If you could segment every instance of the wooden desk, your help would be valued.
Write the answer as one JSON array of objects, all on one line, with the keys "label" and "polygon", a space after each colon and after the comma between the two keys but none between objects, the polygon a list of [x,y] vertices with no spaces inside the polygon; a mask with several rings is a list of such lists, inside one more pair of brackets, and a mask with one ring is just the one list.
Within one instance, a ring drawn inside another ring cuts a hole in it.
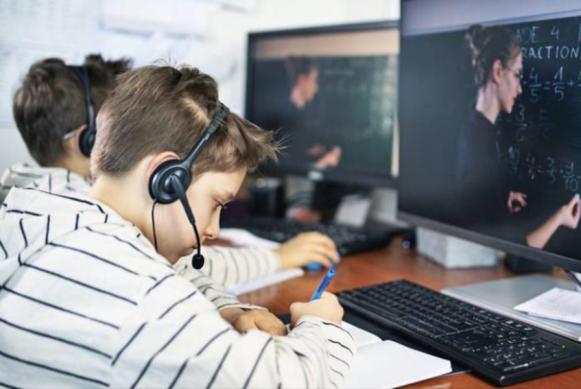
[{"label": "wooden desk", "polygon": [[[328,290],[334,292],[399,279],[407,279],[437,290],[477,282],[500,279],[510,277],[511,273],[502,267],[461,270],[447,270],[434,262],[414,252],[403,251],[399,240],[394,240],[390,246],[384,249],[344,258],[338,267],[337,274]],[[275,314],[288,314],[290,302],[299,301],[308,301],[325,272],[312,272],[300,278],[294,279],[240,296],[242,301],[267,307]],[[432,379],[410,386],[420,388],[432,387],[443,388],[488,388],[492,386],[476,376],[466,373],[451,376]],[[581,388],[581,369],[577,369],[513,386],[525,388]],[[554,275],[563,276],[559,271]]]}]

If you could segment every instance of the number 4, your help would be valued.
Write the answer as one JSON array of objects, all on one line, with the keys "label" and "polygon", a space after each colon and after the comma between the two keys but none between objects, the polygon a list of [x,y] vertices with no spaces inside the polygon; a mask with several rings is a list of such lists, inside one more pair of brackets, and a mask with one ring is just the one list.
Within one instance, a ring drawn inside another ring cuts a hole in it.
[{"label": "number 4", "polygon": [[557,26],[553,25],[551,31],[551,35],[554,36],[557,41],[559,40],[559,36],[560,32],[559,28]]}]

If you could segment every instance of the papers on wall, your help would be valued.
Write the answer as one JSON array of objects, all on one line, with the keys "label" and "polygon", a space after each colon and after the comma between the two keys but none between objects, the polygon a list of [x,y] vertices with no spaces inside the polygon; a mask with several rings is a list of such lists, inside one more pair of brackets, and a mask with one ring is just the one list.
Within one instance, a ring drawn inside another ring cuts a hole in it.
[{"label": "papers on wall", "polygon": [[48,57],[57,57],[73,64],[81,64],[87,54],[100,53],[106,58],[131,57],[137,67],[160,60],[171,65],[194,64],[220,81],[238,70],[237,62],[227,47],[216,48],[209,33],[212,14],[221,7],[239,4],[243,8],[252,6],[253,0],[209,1],[175,0],[160,1],[156,0],[0,0],[0,128],[15,127],[12,116],[12,99],[17,88],[32,63]]},{"label": "papers on wall", "polygon": [[163,1],[155,0],[103,0],[103,23],[106,28],[148,33],[152,31],[163,31],[170,34],[191,34],[205,36],[209,29],[209,14],[219,8],[219,3],[213,2],[182,0],[167,0]]}]

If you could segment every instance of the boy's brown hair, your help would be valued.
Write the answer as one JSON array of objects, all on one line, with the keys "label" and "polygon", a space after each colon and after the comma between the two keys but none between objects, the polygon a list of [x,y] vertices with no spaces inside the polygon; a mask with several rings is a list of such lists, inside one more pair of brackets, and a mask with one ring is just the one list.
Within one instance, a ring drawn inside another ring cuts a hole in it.
[{"label": "boy's brown hair", "polygon": [[[63,136],[69,131],[77,128],[86,123],[87,119],[84,95],[84,87],[80,78],[61,58],[48,58],[35,63],[31,66],[20,87],[15,94],[13,104],[13,115],[19,131],[31,155],[42,166],[52,166],[63,156],[64,151]],[[87,69],[91,86],[91,97],[96,114],[114,86],[116,75],[128,70],[132,62],[126,58],[114,61],[105,61],[99,54],[93,54],[85,57],[84,65]]]},{"label": "boy's brown hair", "polygon": [[[128,171],[146,156],[166,151],[176,152],[182,159],[192,148],[218,108],[218,88],[214,79],[195,68],[185,67],[178,69],[168,66],[146,66],[119,76],[117,86],[103,106],[97,118],[97,138],[92,157],[92,172],[95,177],[100,173],[119,175]],[[276,148],[272,132],[264,130],[231,112],[208,142],[194,163],[193,170],[194,175],[209,171],[231,172],[241,168],[253,170],[266,158],[276,159]]]}]

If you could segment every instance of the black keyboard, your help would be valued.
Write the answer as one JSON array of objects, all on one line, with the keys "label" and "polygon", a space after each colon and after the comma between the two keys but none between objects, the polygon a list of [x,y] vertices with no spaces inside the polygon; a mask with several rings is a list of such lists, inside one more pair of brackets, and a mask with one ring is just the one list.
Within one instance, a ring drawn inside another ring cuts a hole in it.
[{"label": "black keyboard", "polygon": [[317,231],[327,235],[334,241],[341,256],[364,251],[371,250],[383,247],[388,244],[394,235],[403,233],[408,230],[398,227],[387,226],[358,228],[335,224],[312,224],[300,223],[282,219],[252,219],[241,222],[230,222],[224,223],[226,227],[232,227],[241,228],[263,238],[281,243],[292,238],[300,233],[312,231]]},{"label": "black keyboard", "polygon": [[339,293],[338,297],[346,309],[350,309],[381,325],[402,333],[459,364],[469,367],[477,374],[498,385],[509,385],[581,366],[581,344],[526,324],[461,301],[408,281],[401,280],[352,290]]}]

